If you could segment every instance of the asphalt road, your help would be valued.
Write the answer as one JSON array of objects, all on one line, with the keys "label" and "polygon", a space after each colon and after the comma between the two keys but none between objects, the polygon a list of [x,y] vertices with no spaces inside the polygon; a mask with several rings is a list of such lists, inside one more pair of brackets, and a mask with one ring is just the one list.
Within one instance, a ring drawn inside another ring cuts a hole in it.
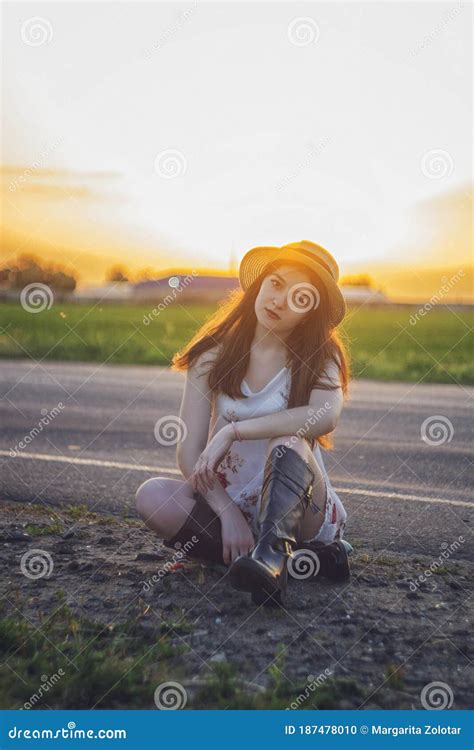
[{"label": "asphalt road", "polygon": [[[26,502],[86,504],[98,512],[134,512],[134,492],[147,477],[159,475],[181,477],[175,462],[175,447],[159,445],[153,431],[159,417],[178,414],[184,376],[162,367],[141,367],[76,363],[36,363],[28,360],[0,361],[0,464],[1,470],[0,499]],[[335,434],[335,449],[322,455],[333,484],[340,495],[349,514],[346,538],[380,553],[384,549],[410,553],[417,552],[436,556],[461,535],[465,541],[455,555],[467,560],[474,558],[470,523],[472,519],[472,400],[474,388],[455,385],[418,385],[407,383],[382,383],[354,380]],[[61,401],[58,414],[22,448],[18,446]],[[421,439],[424,421],[445,426]]]}]

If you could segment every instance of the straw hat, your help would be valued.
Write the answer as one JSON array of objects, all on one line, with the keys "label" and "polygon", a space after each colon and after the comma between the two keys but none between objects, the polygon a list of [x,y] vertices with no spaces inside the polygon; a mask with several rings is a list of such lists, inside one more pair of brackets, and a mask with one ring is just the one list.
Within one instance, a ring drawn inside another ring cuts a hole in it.
[{"label": "straw hat", "polygon": [[268,263],[275,260],[286,261],[297,261],[305,264],[313,270],[324,284],[329,298],[331,325],[335,327],[342,321],[346,311],[345,300],[337,283],[339,276],[338,264],[332,254],[321,246],[307,240],[303,240],[279,247],[267,246],[255,247],[247,252],[240,263],[239,272],[240,283],[243,290],[247,289],[260,274]]}]

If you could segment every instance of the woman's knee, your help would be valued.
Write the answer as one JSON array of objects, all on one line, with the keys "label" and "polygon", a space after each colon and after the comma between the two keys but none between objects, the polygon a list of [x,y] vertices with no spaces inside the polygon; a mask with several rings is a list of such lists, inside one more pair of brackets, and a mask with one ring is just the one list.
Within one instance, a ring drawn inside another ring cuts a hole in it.
[{"label": "woman's knee", "polygon": [[325,492],[325,480],[321,469],[307,440],[296,435],[289,435],[270,439],[268,449],[268,455],[275,446],[277,449],[277,455],[280,457],[287,448],[295,450],[306,462],[314,473],[315,493],[319,496],[323,497]]},{"label": "woman's knee", "polygon": [[136,494],[136,510],[148,527],[164,538],[172,536],[182,525],[194,506],[196,502],[192,494],[192,487],[187,480],[178,480],[159,477],[147,480],[139,487]]},{"label": "woman's knee", "polygon": [[176,481],[160,477],[153,477],[142,483],[137,490],[135,496],[136,509],[139,515],[145,520],[152,514],[156,514],[163,505],[165,505],[172,492],[171,483]]}]

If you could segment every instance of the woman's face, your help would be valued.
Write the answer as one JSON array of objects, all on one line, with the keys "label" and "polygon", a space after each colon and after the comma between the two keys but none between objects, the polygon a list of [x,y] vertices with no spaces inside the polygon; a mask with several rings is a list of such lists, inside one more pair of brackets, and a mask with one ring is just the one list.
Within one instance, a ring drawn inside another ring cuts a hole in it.
[{"label": "woman's face", "polygon": [[258,321],[262,326],[282,335],[288,333],[306,317],[311,310],[319,306],[320,299],[319,292],[312,282],[309,274],[290,265],[281,265],[266,275],[262,283],[257,297],[255,301],[255,313]]}]

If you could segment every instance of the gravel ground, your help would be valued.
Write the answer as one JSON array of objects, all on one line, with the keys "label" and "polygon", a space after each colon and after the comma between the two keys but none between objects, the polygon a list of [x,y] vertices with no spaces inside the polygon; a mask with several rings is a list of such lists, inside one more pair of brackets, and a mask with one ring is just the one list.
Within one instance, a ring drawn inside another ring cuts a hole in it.
[{"label": "gravel ground", "polygon": [[[271,694],[280,698],[266,707],[339,708],[422,708],[421,691],[432,682],[442,682],[454,709],[472,708],[473,674],[470,656],[472,649],[468,605],[472,587],[472,563],[463,558],[462,545],[430,575],[423,575],[433,564],[433,557],[392,552],[381,554],[357,544],[351,559],[351,581],[337,586],[322,579],[290,581],[288,601],[284,610],[253,606],[247,594],[234,591],[227,582],[227,567],[201,564],[163,547],[158,538],[133,517],[94,514],[82,506],[54,509],[39,504],[3,503],[0,507],[0,543],[2,616],[24,618],[47,637],[49,619],[57,607],[58,592],[62,592],[70,611],[110,630],[135,617],[139,623],[138,635],[153,644],[163,638],[180,652],[167,666],[169,681],[175,679],[187,688],[187,708],[240,707],[233,692],[227,703],[214,693],[204,701],[198,689],[222,673],[222,664],[230,665],[241,694],[251,701]],[[11,676],[15,667],[15,654],[4,647],[2,670]],[[34,568],[32,549],[41,560],[39,568]],[[63,708],[58,684],[55,707]],[[99,708],[117,707],[108,703],[105,695]],[[93,658],[95,640],[88,647]]]}]

